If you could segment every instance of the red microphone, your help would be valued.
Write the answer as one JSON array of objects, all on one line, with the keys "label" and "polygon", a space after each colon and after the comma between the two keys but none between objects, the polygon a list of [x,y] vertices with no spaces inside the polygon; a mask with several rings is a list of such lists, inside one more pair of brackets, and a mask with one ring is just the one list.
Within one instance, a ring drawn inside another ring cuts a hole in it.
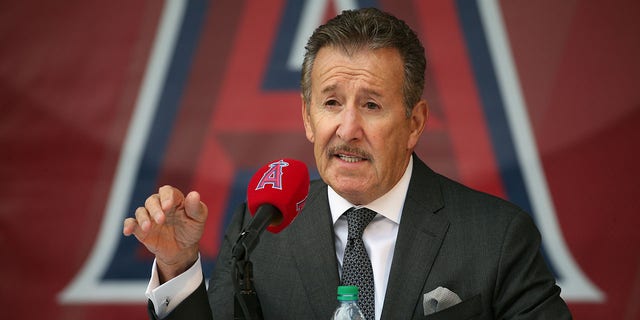
[{"label": "red microphone", "polygon": [[250,180],[247,191],[247,204],[253,219],[241,233],[233,249],[232,256],[241,260],[247,251],[251,251],[257,243],[259,236],[265,228],[273,233],[278,233],[288,226],[302,209],[305,203],[309,189],[309,175],[307,167],[303,162],[297,160],[284,158],[279,160],[272,161],[258,170]]}]

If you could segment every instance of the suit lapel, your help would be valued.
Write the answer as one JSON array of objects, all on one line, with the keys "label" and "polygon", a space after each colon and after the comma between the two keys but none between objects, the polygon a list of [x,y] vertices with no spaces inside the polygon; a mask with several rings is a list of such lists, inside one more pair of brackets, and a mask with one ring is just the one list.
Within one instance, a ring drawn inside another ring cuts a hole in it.
[{"label": "suit lapel", "polygon": [[[449,221],[433,213],[444,206],[439,183],[436,174],[417,158],[414,155],[414,167],[402,215],[386,294],[383,310],[382,319],[394,319],[398,314],[407,315],[414,314],[417,303],[421,303],[422,290],[436,257],[449,225]],[[421,297],[417,302],[416,297]]]},{"label": "suit lapel", "polygon": [[294,222],[296,226],[292,231],[290,247],[296,263],[300,278],[304,280],[303,283],[306,293],[317,319],[322,319],[332,312],[336,305],[336,289],[339,284],[339,275],[335,250],[333,228],[327,196],[327,186],[323,183],[317,183],[310,192],[305,207]]}]

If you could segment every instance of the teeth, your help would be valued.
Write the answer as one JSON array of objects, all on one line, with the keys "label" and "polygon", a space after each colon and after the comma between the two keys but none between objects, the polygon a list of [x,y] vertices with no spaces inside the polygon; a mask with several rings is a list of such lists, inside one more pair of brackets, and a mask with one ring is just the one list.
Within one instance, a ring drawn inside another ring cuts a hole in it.
[{"label": "teeth", "polygon": [[338,157],[342,160],[350,163],[354,163],[360,161],[362,161],[362,158],[354,156],[349,156],[341,154],[339,154]]}]

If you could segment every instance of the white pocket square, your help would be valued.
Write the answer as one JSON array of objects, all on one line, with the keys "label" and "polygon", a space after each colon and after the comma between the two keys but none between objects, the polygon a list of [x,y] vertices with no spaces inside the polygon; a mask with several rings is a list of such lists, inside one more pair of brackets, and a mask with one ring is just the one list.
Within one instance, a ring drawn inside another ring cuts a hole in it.
[{"label": "white pocket square", "polygon": [[424,315],[426,316],[431,314],[445,309],[455,305],[462,301],[457,294],[446,288],[440,286],[435,289],[425,294],[424,293],[423,303]]}]

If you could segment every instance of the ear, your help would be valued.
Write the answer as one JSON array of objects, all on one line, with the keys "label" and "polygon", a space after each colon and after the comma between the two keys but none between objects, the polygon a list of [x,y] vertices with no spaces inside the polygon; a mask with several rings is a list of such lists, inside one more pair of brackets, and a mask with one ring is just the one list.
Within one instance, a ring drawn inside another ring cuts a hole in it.
[{"label": "ear", "polygon": [[310,118],[310,106],[307,105],[303,97],[301,96],[302,103],[302,107],[301,109],[303,122],[307,139],[311,142],[314,143],[315,140],[314,129],[313,125]]},{"label": "ear", "polygon": [[424,130],[429,114],[429,107],[427,102],[423,98],[413,107],[411,115],[409,121],[409,129],[410,127],[409,138],[407,143],[407,147],[410,151],[414,149],[418,142],[419,138]]}]

